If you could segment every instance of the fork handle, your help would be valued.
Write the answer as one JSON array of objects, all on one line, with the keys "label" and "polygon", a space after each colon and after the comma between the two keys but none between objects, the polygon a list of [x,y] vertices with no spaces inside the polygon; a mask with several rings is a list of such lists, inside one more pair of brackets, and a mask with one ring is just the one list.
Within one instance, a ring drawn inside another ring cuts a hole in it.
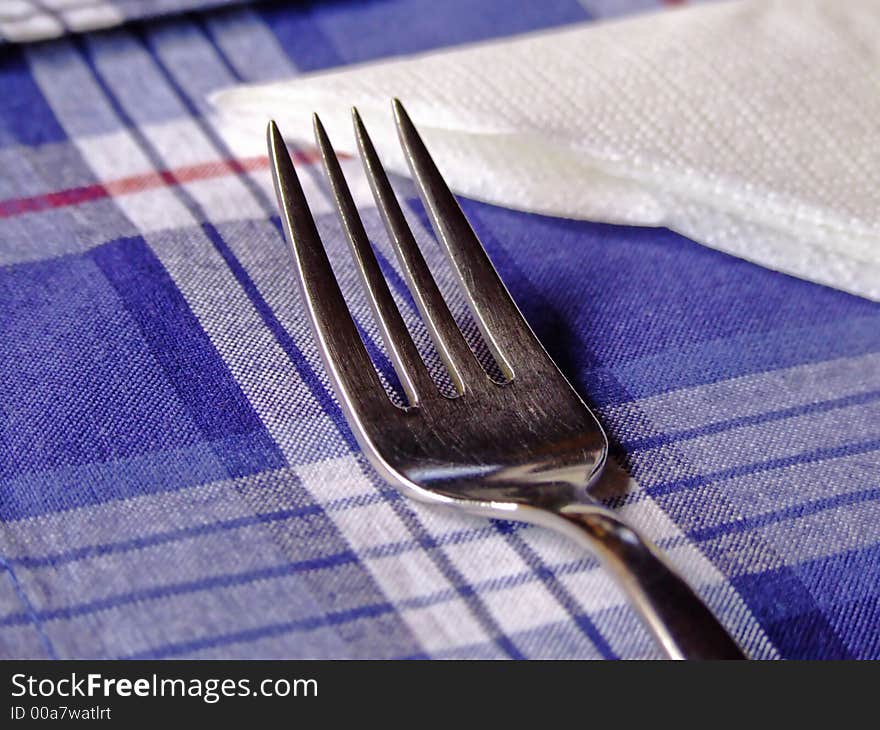
[{"label": "fork handle", "polygon": [[560,508],[554,513],[563,519],[554,527],[590,549],[613,575],[669,659],[747,659],[742,651],[715,617],[682,578],[670,567],[657,548],[609,511],[599,506],[575,504]]}]

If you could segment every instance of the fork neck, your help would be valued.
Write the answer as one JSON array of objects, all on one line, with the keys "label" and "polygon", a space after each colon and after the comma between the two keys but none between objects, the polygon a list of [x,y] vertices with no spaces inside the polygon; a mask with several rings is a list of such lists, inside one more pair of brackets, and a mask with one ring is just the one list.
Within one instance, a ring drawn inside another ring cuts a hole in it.
[{"label": "fork neck", "polygon": [[551,523],[546,525],[564,533],[594,552],[628,596],[668,659],[742,659],[746,657],[724,628],[695,593],[675,572],[652,544],[604,507],[584,503],[568,505],[548,513]]}]

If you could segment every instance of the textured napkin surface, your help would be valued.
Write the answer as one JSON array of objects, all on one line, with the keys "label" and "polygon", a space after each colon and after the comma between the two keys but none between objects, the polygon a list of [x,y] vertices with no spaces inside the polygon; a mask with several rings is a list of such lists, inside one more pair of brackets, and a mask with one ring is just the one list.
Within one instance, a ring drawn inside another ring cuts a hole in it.
[{"label": "textured napkin surface", "polygon": [[310,138],[310,112],[319,110],[339,149],[352,150],[348,106],[358,104],[389,167],[405,169],[386,105],[393,94],[403,99],[456,192],[504,206],[559,216],[671,228],[705,244],[781,271],[876,299],[880,297],[880,146],[880,5],[870,0],[762,0],[701,6],[604,24],[587,24],[491,43],[222,92],[214,100],[230,119],[249,131],[271,115],[291,137]]}]

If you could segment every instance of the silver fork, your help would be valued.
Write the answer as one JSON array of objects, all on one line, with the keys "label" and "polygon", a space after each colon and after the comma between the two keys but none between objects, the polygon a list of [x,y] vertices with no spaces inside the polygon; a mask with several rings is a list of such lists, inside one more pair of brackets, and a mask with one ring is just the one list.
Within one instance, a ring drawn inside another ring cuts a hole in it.
[{"label": "silver fork", "polygon": [[421,198],[482,333],[506,380],[502,385],[489,378],[460,332],[416,243],[362,121],[353,109],[354,131],[371,189],[417,307],[459,395],[451,398],[441,394],[413,342],[381,272],[331,144],[318,117],[314,117],[315,137],[349,243],[390,357],[409,403],[405,408],[395,405],[386,394],[342,296],[282,137],[274,121],[268,127],[269,154],[286,236],[293,249],[303,299],[325,367],[356,439],[378,473],[415,500],[453,506],[477,515],[530,522],[560,531],[592,550],[615,578],[667,657],[674,659],[745,658],[741,651],[718,621],[651,543],[587,494],[607,463],[608,443],[602,427],[547,354],[518,309],[441,176],[401,103],[394,99],[393,108],[400,140]]}]

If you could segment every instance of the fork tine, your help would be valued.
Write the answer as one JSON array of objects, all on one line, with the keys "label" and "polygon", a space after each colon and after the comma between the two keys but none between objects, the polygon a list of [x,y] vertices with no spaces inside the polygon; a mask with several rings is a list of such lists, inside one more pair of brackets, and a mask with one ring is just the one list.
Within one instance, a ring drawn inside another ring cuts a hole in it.
[{"label": "fork tine", "polygon": [[313,117],[315,137],[336,203],[339,214],[373,311],[391,359],[405,392],[410,405],[417,405],[420,393],[427,397],[436,388],[393,299],[386,280],[383,275],[334,151],[320,118],[316,113]]},{"label": "fork tine", "polygon": [[461,393],[465,391],[467,382],[475,383],[487,377],[480,366],[458,327],[433,277],[415,240],[357,109],[353,109],[352,114],[359,151],[372,192],[409,287],[423,320],[457,390]]},{"label": "fork tine", "polygon": [[286,236],[293,250],[304,301],[321,355],[347,417],[359,439],[357,424],[361,424],[365,414],[378,412],[385,414],[396,409],[384,390],[341,293],[280,131],[272,120],[268,125],[267,138],[274,183]]},{"label": "fork tine", "polygon": [[431,220],[434,229],[445,248],[483,335],[499,366],[508,378],[513,378],[510,354],[513,350],[531,355],[544,354],[543,349],[501,280],[483,247],[437,168],[415,127],[400,101],[394,98],[393,107],[399,137],[420,196]]}]

